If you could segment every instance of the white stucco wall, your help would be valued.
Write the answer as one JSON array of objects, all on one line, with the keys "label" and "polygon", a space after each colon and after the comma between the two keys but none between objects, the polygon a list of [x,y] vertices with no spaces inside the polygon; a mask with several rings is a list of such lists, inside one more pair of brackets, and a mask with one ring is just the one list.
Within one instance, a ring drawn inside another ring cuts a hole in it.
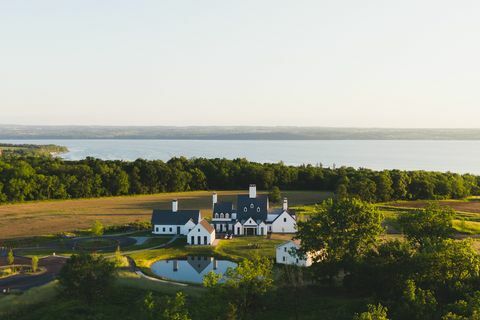
[{"label": "white stucco wall", "polygon": [[304,267],[308,267],[312,265],[312,260],[310,256],[305,259],[298,258],[293,252],[299,248],[294,242],[290,241],[286,243],[277,247],[276,250],[276,264],[284,264],[295,265]]},{"label": "white stucco wall", "polygon": [[[189,245],[211,245],[215,239],[215,234],[216,236],[215,230],[210,234],[202,225],[198,224],[187,234],[187,242]],[[207,244],[205,244],[205,237],[207,237]],[[198,242],[198,237],[200,237],[200,244]]]},{"label": "white stucco wall", "polygon": [[280,215],[271,225],[271,232],[274,233],[295,233],[297,232],[296,223],[295,219],[294,219],[286,212],[284,212],[280,214]]},{"label": "white stucco wall", "polygon": [[152,233],[154,234],[165,235],[170,235],[177,234],[177,226],[179,226],[181,229],[181,233],[182,231],[182,227],[184,227],[183,225],[155,225],[154,224]]}]

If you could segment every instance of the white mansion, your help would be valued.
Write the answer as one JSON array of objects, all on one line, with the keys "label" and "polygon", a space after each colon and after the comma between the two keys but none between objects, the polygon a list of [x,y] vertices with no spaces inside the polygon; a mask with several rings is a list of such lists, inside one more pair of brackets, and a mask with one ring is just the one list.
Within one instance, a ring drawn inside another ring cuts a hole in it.
[{"label": "white mansion", "polygon": [[237,235],[267,235],[267,233],[296,233],[296,218],[294,214],[289,212],[287,199],[284,198],[282,208],[276,209],[270,209],[268,195],[257,195],[256,189],[256,185],[250,185],[248,194],[237,196],[236,206],[231,202],[219,202],[216,193],[213,194],[213,205],[212,222],[217,233],[227,233]]},{"label": "white mansion", "polygon": [[187,236],[187,242],[191,245],[211,245],[215,241],[216,233],[222,233],[238,235],[267,235],[267,233],[296,233],[296,218],[294,214],[289,211],[287,199],[284,199],[282,208],[270,210],[268,196],[264,195],[257,195],[255,185],[250,185],[249,194],[241,195],[237,196],[236,206],[231,202],[218,202],[216,193],[213,194],[213,211],[211,224],[202,217],[200,210],[178,210],[178,200],[173,200],[171,210],[153,210],[151,221],[153,229],[151,233],[161,235],[173,235],[175,234]]}]

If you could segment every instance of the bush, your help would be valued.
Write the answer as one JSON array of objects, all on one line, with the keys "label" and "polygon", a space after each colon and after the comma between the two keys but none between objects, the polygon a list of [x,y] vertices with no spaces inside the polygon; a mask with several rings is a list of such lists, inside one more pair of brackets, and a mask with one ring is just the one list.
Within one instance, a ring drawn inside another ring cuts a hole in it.
[{"label": "bush", "polygon": [[72,255],[60,272],[59,277],[59,281],[64,290],[65,294],[83,299],[91,302],[106,295],[114,282],[115,264],[101,256],[97,255],[82,253],[78,255]]}]

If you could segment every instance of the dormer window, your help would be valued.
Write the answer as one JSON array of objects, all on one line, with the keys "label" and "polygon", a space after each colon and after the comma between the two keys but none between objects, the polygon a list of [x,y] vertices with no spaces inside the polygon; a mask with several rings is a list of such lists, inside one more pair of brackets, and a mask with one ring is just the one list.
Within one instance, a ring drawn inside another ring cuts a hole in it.
[{"label": "dormer window", "polygon": [[252,202],[250,205],[251,210],[252,209],[254,208],[254,204]]},{"label": "dormer window", "polygon": [[257,212],[260,212],[260,207],[257,207]]},{"label": "dormer window", "polygon": [[222,212],[220,215],[220,218],[224,219],[222,218],[224,218],[224,214]]},{"label": "dormer window", "polygon": [[229,214],[227,212],[225,215],[226,220],[227,219],[229,219]]},{"label": "dormer window", "polygon": [[218,213],[215,213],[215,218],[218,218],[219,217]]}]

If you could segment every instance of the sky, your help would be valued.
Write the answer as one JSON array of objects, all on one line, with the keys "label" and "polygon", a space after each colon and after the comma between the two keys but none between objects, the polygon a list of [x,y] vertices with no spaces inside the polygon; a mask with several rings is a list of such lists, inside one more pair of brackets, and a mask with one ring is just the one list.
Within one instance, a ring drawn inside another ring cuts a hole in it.
[{"label": "sky", "polygon": [[236,0],[128,0],[0,0],[0,124],[121,125],[231,125],[440,128],[480,128],[480,1],[408,0],[397,1],[373,0]]}]

